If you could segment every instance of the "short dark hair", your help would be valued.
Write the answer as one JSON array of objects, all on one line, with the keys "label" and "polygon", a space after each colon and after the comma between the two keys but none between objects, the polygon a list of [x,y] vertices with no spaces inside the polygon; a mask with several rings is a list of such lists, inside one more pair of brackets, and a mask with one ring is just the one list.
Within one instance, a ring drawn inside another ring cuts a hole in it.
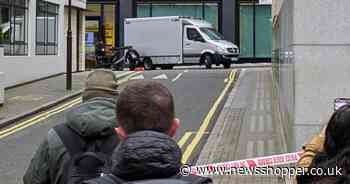
[{"label": "short dark hair", "polygon": [[326,128],[325,135],[324,150],[327,154],[328,155],[332,157],[339,153],[344,149],[350,147],[350,136],[349,132],[350,130],[350,107],[349,105],[345,105],[333,113],[333,114],[330,119]]},{"label": "short dark hair", "polygon": [[123,129],[128,133],[132,133],[137,131],[148,130],[152,130],[164,133],[170,129],[173,120],[175,116],[174,110],[174,106],[173,97],[171,93],[165,86],[160,83],[154,81],[146,80],[141,80],[137,81],[132,81],[123,89],[118,98],[116,111],[118,122]]}]

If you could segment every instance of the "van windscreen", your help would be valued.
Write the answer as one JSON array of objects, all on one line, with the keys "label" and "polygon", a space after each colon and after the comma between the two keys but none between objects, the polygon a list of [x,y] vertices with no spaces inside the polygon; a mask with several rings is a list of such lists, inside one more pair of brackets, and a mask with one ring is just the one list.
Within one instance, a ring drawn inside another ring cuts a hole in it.
[{"label": "van windscreen", "polygon": [[201,31],[206,34],[209,38],[209,39],[214,40],[224,40],[224,37],[218,32],[214,29],[212,28],[200,28]]}]

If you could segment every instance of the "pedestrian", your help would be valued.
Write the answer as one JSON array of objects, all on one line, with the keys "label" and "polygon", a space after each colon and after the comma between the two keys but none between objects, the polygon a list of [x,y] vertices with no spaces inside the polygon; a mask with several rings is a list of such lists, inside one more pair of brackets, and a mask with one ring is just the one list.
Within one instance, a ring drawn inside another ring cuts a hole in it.
[{"label": "pedestrian", "polygon": [[[322,130],[320,134],[315,137],[309,144],[305,145],[304,149],[305,151],[298,162],[298,166],[306,168],[309,173],[311,168],[332,168],[330,167],[333,163],[333,168],[336,167],[340,168],[344,171],[349,170],[350,166],[349,164],[350,158],[350,105],[345,105],[333,113],[325,129]],[[297,176],[297,183],[306,183],[324,179],[324,176],[318,176],[307,173],[306,175]],[[348,176],[348,172],[342,173]],[[328,173],[324,174],[329,178]]]},{"label": "pedestrian", "polygon": [[196,183],[203,184],[212,183],[211,179],[197,176],[180,176],[179,172],[182,165],[181,161],[182,153],[180,148],[172,137],[174,136],[180,124],[179,119],[175,118],[174,104],[172,95],[168,89],[160,83],[153,81],[144,80],[142,81],[134,81],[128,84],[123,90],[118,98],[116,114],[119,126],[116,130],[119,137],[123,140],[113,154],[114,165],[112,170],[112,174],[86,181],[85,184],[117,184],[126,182],[144,184],[148,183],[171,184],[177,184]]},{"label": "pedestrian", "polygon": [[[66,120],[50,130],[37,150],[29,165],[23,178],[23,184],[64,184],[71,183],[72,180],[83,180],[88,179],[83,177],[76,177],[72,179],[72,175],[78,176],[87,175],[97,175],[102,172],[109,172],[112,165],[111,157],[110,156],[119,141],[115,133],[114,129],[117,125],[115,111],[116,107],[115,102],[118,94],[117,87],[118,89],[117,79],[113,72],[106,70],[96,70],[88,75],[82,97],[83,103],[66,113]],[[87,161],[89,164],[81,169],[82,164],[86,164]],[[102,163],[100,161],[101,156],[105,158]],[[95,152],[98,153],[97,157]]]}]

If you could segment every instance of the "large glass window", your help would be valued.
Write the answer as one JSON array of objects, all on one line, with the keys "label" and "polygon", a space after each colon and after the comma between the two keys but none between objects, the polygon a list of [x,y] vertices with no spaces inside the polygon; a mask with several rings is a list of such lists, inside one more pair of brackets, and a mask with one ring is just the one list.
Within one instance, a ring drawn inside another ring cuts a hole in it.
[{"label": "large glass window", "polygon": [[137,6],[137,17],[146,17],[169,16],[187,16],[195,18],[199,18],[205,20],[209,22],[217,29],[218,29],[218,4],[216,3],[138,3]]},{"label": "large glass window", "polygon": [[271,10],[271,6],[267,5],[262,5],[264,6],[257,6],[256,9],[256,57],[262,58],[271,57],[272,53],[272,23]]},{"label": "large glass window", "polygon": [[253,33],[254,35],[253,26],[253,10],[252,6],[245,5],[241,5],[240,8],[240,57],[253,57]]},{"label": "large glass window", "polygon": [[4,47],[4,55],[27,55],[27,0],[0,0],[0,46]]},{"label": "large glass window", "polygon": [[[255,14],[255,18],[253,12],[255,6],[247,4],[248,5],[240,5],[240,45],[241,57],[269,58],[271,57],[272,51],[272,26],[271,9],[271,5],[256,5]],[[254,18],[255,20],[255,31],[254,28]],[[254,39],[254,33],[255,35],[255,42]]]},{"label": "large glass window", "polygon": [[86,42],[85,49],[86,47],[86,59],[87,61],[91,61],[95,60],[95,46],[98,41],[102,39],[102,33],[100,32],[101,20],[103,20],[101,14],[101,5],[99,4],[87,4],[86,19],[85,30],[86,34],[85,38]]},{"label": "large glass window", "polygon": [[36,27],[36,54],[39,55],[57,55],[58,39],[58,5],[54,4],[40,0],[37,3]]}]

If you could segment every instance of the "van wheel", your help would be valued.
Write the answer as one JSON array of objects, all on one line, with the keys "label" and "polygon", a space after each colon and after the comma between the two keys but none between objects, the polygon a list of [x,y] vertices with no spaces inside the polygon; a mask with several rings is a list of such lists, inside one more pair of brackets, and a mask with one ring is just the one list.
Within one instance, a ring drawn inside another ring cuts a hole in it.
[{"label": "van wheel", "polygon": [[155,68],[155,67],[152,62],[153,61],[149,58],[144,58],[143,62],[144,66],[144,69],[147,70],[154,70]]},{"label": "van wheel", "polygon": [[203,62],[207,69],[211,69],[212,68],[213,58],[211,55],[207,54],[204,56],[204,58]]},{"label": "van wheel", "polygon": [[225,69],[227,69],[231,67],[231,64],[229,63],[224,63],[223,65]]}]

